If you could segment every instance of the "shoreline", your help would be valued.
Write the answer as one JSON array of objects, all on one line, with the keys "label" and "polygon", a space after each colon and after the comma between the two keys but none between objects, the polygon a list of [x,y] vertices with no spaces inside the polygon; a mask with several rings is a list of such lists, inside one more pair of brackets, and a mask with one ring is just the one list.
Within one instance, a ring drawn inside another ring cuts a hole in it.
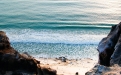
[{"label": "shoreline", "polygon": [[46,67],[54,69],[57,71],[57,75],[75,75],[77,73],[80,75],[85,75],[86,72],[90,70],[97,64],[97,60],[92,59],[88,58],[78,59],[79,60],[75,59],[72,59],[68,60],[67,58],[66,62],[62,62],[62,61],[56,58],[35,58],[40,61],[40,66],[42,67]]}]

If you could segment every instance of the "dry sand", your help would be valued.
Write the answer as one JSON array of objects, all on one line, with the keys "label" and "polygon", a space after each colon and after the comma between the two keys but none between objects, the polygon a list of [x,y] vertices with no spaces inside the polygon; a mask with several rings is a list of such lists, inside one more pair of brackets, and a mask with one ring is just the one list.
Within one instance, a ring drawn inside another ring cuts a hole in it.
[{"label": "dry sand", "polygon": [[41,58],[37,59],[40,61],[42,67],[43,66],[49,67],[56,70],[57,70],[57,74],[60,75],[75,75],[76,72],[78,72],[78,75],[85,75],[86,72],[93,68],[96,63],[97,65],[97,60],[89,59],[89,58],[77,60],[68,60],[65,62],[60,61],[62,60],[54,59]]}]

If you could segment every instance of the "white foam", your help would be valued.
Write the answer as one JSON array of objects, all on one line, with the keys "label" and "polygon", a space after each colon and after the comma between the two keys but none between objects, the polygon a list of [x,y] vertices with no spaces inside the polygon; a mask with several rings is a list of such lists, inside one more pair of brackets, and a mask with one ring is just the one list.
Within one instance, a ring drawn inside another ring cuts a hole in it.
[{"label": "white foam", "polygon": [[71,33],[69,32],[70,33],[66,32],[64,33],[56,32],[58,33],[46,31],[41,31],[27,30],[22,30],[24,31],[9,32],[7,32],[7,34],[10,40],[10,42],[33,42],[48,43],[58,43],[73,44],[98,44],[101,39],[107,35],[102,35],[88,34]]}]

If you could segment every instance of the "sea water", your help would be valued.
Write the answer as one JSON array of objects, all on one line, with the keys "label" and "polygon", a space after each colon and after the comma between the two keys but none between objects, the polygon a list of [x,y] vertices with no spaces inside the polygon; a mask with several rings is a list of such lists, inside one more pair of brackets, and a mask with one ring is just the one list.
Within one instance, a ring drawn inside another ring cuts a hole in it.
[{"label": "sea water", "polygon": [[110,31],[111,26],[119,23],[121,19],[120,14],[121,16],[121,5],[121,1],[115,0],[107,0],[109,1],[102,0],[100,1],[96,0],[90,1],[92,0],[1,0],[0,3],[0,30],[5,31],[7,35],[8,36],[12,46],[13,47],[19,52],[27,52],[31,55],[35,57],[56,58],[63,56],[69,58],[67,59],[72,59],[89,58],[96,59],[98,56],[97,48],[98,44],[102,38],[107,36],[107,35]]}]

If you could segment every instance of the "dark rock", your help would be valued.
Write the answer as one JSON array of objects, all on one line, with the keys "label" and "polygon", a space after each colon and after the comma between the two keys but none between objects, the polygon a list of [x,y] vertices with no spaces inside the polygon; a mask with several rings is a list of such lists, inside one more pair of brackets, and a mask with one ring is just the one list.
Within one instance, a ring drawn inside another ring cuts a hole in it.
[{"label": "dark rock", "polygon": [[63,61],[61,62],[66,62],[67,58],[63,57],[59,57],[59,60]]},{"label": "dark rock", "polygon": [[101,65],[98,64],[94,66],[94,68],[84,74],[87,75],[103,75],[104,72],[109,71],[110,71],[110,67],[109,69],[108,67]]},{"label": "dark rock", "polygon": [[62,62],[66,62],[66,58],[64,57],[62,57]]},{"label": "dark rock", "polygon": [[[43,71],[39,65],[40,65],[40,61],[39,61],[35,59],[27,53],[26,52],[22,54],[21,54],[18,52],[12,47],[11,46],[9,40],[9,39],[6,34],[5,32],[1,31],[0,32],[0,74],[5,75],[6,75],[6,72],[9,71],[13,71],[13,75],[22,75],[24,73],[33,74],[42,75],[56,75],[56,72],[53,72],[53,74],[46,74],[46,72],[43,74]],[[20,72],[15,72],[15,71],[19,71]]]},{"label": "dark rock", "polygon": [[75,75],[79,75],[77,71],[75,74]]},{"label": "dark rock", "polygon": [[110,32],[107,37],[103,38],[99,44],[97,49],[99,53],[99,62],[98,60],[99,64],[106,66],[110,66],[110,58],[114,51],[114,48],[119,38],[121,31],[121,23],[120,23],[117,25],[112,26],[112,28]]},{"label": "dark rock", "polygon": [[56,70],[52,70],[51,68],[42,68],[43,75],[48,75],[46,74],[51,75],[56,75],[57,71],[56,73]]},{"label": "dark rock", "polygon": [[84,74],[87,75],[121,75],[120,73],[121,71],[121,67],[120,66],[116,64],[110,67],[108,67],[101,65],[97,64],[96,66],[89,71]]},{"label": "dark rock", "polygon": [[12,75],[24,75],[20,72],[13,72]]},{"label": "dark rock", "polygon": [[[56,75],[57,71],[45,66],[43,67],[41,67],[42,73],[42,75]],[[40,67],[40,66],[39,65],[39,67]]]},{"label": "dark rock", "polygon": [[99,44],[98,46],[99,56],[99,61],[98,61],[100,65],[97,65],[92,69],[86,73],[84,74],[87,75],[121,75],[121,23],[117,24],[119,25],[112,26],[112,28],[110,32],[107,37],[103,38]]},{"label": "dark rock", "polygon": [[121,35],[120,35],[119,39],[115,47],[115,49],[111,57],[110,64],[111,65],[117,64],[121,66]]}]

